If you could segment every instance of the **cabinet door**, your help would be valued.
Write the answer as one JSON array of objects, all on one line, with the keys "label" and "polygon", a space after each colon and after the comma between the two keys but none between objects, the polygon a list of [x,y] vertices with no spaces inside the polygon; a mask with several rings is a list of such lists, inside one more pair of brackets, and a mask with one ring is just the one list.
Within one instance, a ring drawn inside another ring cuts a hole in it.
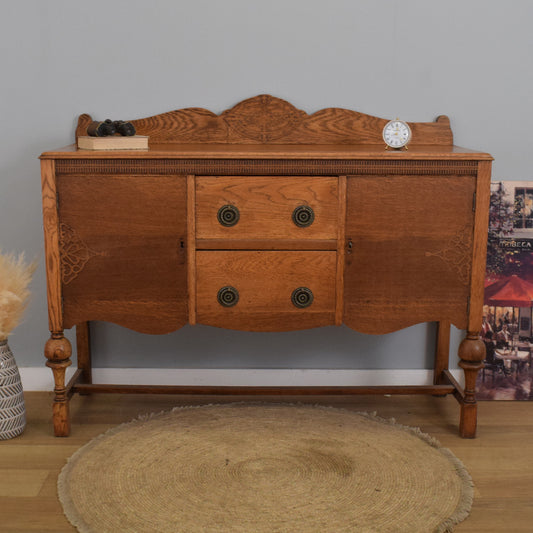
[{"label": "cabinet door", "polygon": [[347,179],[346,259],[345,264],[344,323],[361,332],[377,334],[389,332],[422,322],[449,320],[459,328],[466,328],[472,254],[475,178],[466,176],[402,176],[386,177],[352,176]]},{"label": "cabinet door", "polygon": [[86,320],[99,320],[113,322],[141,332],[152,333],[170,332],[184,325],[187,320],[187,275],[185,245],[186,241],[186,179],[181,176],[60,176],[57,182],[60,228],[59,226],[64,312],[64,327],[68,328]]}]

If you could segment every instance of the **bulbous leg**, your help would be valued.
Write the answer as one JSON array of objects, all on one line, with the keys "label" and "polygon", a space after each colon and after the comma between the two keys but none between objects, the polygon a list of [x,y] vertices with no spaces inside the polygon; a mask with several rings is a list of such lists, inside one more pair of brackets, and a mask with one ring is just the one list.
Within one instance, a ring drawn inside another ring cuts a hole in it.
[{"label": "bulbous leg", "polygon": [[64,337],[62,331],[52,333],[51,338],[47,341],[44,353],[48,360],[45,365],[52,369],[54,378],[55,385],[54,389],[55,395],[53,405],[53,419],[54,431],[56,436],[68,436],[70,432],[69,399],[66,394],[65,379],[66,368],[72,364],[70,360],[72,349],[69,340]]},{"label": "bulbous leg", "polygon": [[460,435],[465,438],[474,438],[476,434],[477,422],[477,405],[475,393],[476,380],[479,370],[483,368],[483,361],[485,357],[485,346],[483,342],[479,337],[479,333],[475,332],[468,332],[467,336],[461,343],[459,347],[458,354],[460,359],[459,366],[464,370],[465,378],[465,383],[464,396],[461,403],[460,428]]}]

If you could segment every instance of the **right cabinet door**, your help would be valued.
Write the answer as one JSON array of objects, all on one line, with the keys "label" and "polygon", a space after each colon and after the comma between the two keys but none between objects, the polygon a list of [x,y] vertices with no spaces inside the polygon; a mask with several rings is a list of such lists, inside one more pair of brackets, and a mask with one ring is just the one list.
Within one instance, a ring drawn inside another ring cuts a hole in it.
[{"label": "right cabinet door", "polygon": [[350,327],[364,333],[379,334],[395,331],[420,322],[448,320],[463,330],[466,326],[471,270],[475,199],[475,176],[347,176],[346,247],[344,281],[344,323]]}]

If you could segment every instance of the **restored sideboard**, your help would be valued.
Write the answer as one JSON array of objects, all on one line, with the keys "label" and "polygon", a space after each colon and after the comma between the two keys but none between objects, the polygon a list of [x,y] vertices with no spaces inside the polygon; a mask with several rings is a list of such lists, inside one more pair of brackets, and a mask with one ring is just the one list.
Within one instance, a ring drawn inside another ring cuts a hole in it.
[{"label": "restored sideboard", "polygon": [[[410,123],[412,138],[407,150],[387,150],[380,135],[387,120],[343,109],[329,108],[310,115],[275,97],[262,95],[244,101],[219,115],[196,107],[132,121],[138,134],[150,136],[149,150],[87,151],[73,146],[41,154],[43,205],[50,337],[44,351],[55,378],[54,427],[58,437],[70,434],[69,400],[73,393],[107,392],[335,394],[395,393],[454,394],[461,405],[460,435],[475,437],[477,413],[475,394],[475,377],[483,365],[484,349],[480,336],[492,156],[454,146],[448,117],[442,116],[431,123]],[[438,322],[433,384],[424,386],[342,387],[207,387],[103,385],[92,382],[89,321],[109,321],[143,333],[162,334],[174,331],[188,323],[251,331],[283,331],[344,324],[362,333],[383,334],[423,322]],[[450,324],[468,332],[459,349],[460,366],[464,369],[465,387],[460,386],[448,369]],[[66,385],[64,372],[71,363],[71,347],[63,331],[76,326],[78,370]],[[84,135],[92,117],[81,115],[76,134]]]}]

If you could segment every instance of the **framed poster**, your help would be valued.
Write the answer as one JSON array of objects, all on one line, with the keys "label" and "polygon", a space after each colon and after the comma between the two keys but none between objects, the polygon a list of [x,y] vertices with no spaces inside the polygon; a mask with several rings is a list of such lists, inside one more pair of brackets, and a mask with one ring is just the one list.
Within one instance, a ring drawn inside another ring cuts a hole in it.
[{"label": "framed poster", "polygon": [[482,400],[533,400],[532,380],[533,324],[533,182],[515,181],[502,181],[491,183],[491,193],[483,315],[482,336],[487,352],[484,369],[479,373],[477,383],[477,399]]}]

